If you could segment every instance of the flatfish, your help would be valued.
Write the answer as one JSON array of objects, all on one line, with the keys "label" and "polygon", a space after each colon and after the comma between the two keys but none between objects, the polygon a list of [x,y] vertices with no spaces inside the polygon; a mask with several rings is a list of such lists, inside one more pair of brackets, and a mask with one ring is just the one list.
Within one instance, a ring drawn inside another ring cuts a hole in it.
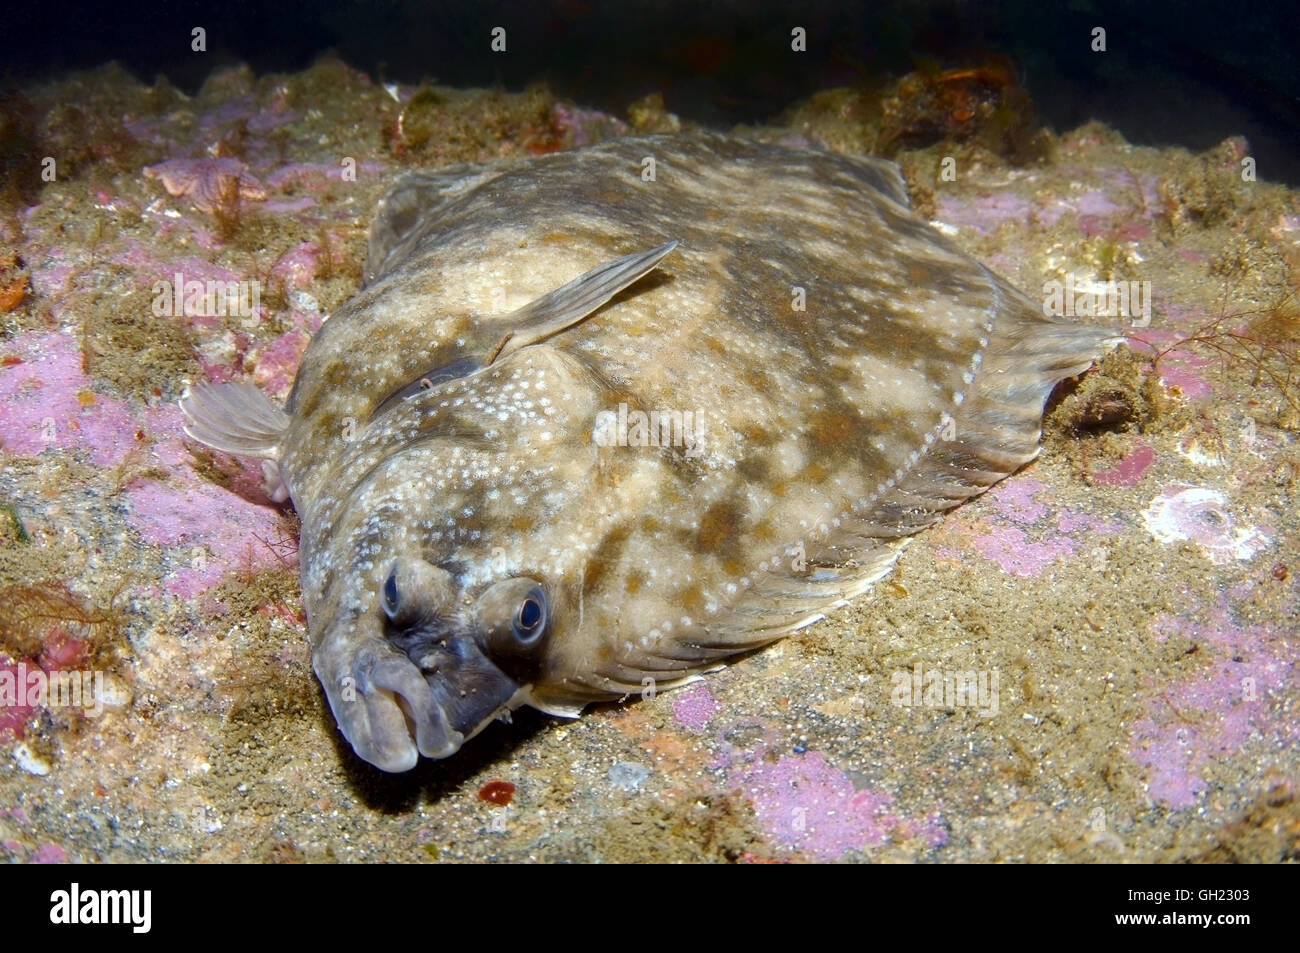
[{"label": "flatfish", "polygon": [[301,516],[301,577],[314,668],[341,729],[359,756],[388,772],[451,755],[491,721],[522,705],[573,717],[591,702],[675,687],[739,654],[802,629],[866,590],[892,566],[901,542],[1036,456],[1044,401],[1057,380],[1080,373],[1120,338],[1108,329],[1059,322],[912,213],[894,164],[704,133],[627,138],[507,165],[408,174],[381,202],[372,225],[362,289],[330,317],[310,343],[283,409],[248,384],[194,385],[181,398],[190,437],[221,450],[260,457]]}]

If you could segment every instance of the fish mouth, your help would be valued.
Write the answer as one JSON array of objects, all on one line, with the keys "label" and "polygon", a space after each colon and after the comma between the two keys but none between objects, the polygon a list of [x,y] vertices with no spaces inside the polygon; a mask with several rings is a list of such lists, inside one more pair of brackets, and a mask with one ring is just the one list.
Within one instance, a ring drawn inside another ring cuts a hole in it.
[{"label": "fish mouth", "polygon": [[528,691],[489,661],[469,635],[443,635],[438,652],[431,654],[429,643],[420,640],[410,648],[412,655],[404,654],[389,641],[369,640],[359,649],[349,650],[346,636],[324,643],[313,654],[313,667],[324,688],[337,723],[358,756],[386,772],[399,773],[413,769],[421,756],[440,760],[455,754],[462,745],[494,720],[523,702]]},{"label": "fish mouth", "polygon": [[351,664],[334,665],[319,655],[313,662],[337,723],[358,756],[387,773],[400,773],[414,769],[421,755],[441,760],[457,752],[465,740],[465,735],[453,727],[417,665],[382,645],[359,651]]},{"label": "fish mouth", "polygon": [[[445,758],[457,752],[466,739],[464,734],[452,727],[422,673],[412,662],[397,656],[390,656],[375,663],[369,673],[375,705],[385,708],[386,717],[391,721],[391,706],[396,706],[403,720],[403,729],[406,733],[406,757],[414,759],[409,749],[415,748],[421,756],[437,759]],[[397,737],[395,728],[388,733]]]}]

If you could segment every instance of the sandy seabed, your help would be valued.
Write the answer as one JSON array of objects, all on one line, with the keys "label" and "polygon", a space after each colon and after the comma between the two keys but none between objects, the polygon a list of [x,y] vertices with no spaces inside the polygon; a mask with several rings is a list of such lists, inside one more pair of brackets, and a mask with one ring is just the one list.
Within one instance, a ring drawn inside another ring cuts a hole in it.
[{"label": "sandy seabed", "polygon": [[[484,732],[452,760],[387,777],[357,759],[340,736],[310,669],[296,577],[295,516],[265,499],[256,467],[186,441],[175,402],[186,380],[247,378],[282,399],[311,332],[358,287],[369,215],[386,186],[405,167],[526,155],[584,144],[627,127],[532,89],[522,94],[383,88],[335,61],[297,75],[261,77],[229,68],[189,99],[162,82],[147,88],[113,67],[28,92],[7,172],[31,158],[33,174],[9,192],[0,241],[0,854],[16,861],[1091,861],[1294,861],[1300,836],[1297,763],[1297,366],[1300,194],[1242,175],[1250,145],[1234,138],[1202,155],[1130,146],[1098,124],[1053,137],[1047,160],[1018,168],[980,150],[958,150],[955,181],[941,179],[943,146],[900,154],[916,206],[978,258],[1033,296],[1105,282],[1136,282],[1149,313],[1087,318],[1126,327],[1131,343],[1051,404],[1040,459],[912,541],[891,577],[828,620],[680,691],[593,709],[573,723],[525,712]],[[258,318],[155,313],[156,285],[179,273],[199,280],[260,282]],[[98,672],[100,711],[2,697],[5,672]],[[752,134],[845,148],[854,130],[818,115]],[[44,155],[55,160],[54,181],[39,180]],[[969,677],[975,697],[950,691]]]}]

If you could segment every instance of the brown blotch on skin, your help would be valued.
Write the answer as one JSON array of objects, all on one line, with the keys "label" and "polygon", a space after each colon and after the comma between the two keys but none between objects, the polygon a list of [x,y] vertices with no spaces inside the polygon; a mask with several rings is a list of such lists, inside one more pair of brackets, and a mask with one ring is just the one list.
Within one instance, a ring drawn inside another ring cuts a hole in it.
[{"label": "brown blotch on skin", "polygon": [[703,600],[699,585],[694,585],[689,588],[679,593],[677,599],[678,604],[684,609],[693,612],[697,612],[701,610],[703,606]]},{"label": "brown blotch on skin", "polygon": [[732,543],[742,521],[742,514],[730,503],[724,502],[715,504],[707,509],[702,516],[696,538],[696,550],[702,553],[720,553]]},{"label": "brown blotch on skin", "polygon": [[838,446],[851,438],[856,429],[856,421],[848,415],[839,411],[827,410],[814,413],[809,420],[809,431],[816,443],[822,446]]},{"label": "brown blotch on skin", "polygon": [[745,574],[747,565],[739,559],[731,558],[723,560],[722,567],[725,573],[732,577],[739,577]]},{"label": "brown blotch on skin", "polygon": [[747,424],[737,428],[740,434],[748,444],[760,447],[772,446],[776,441],[776,435],[768,430],[756,424]]},{"label": "brown blotch on skin", "polygon": [[740,459],[736,464],[737,473],[751,483],[760,484],[766,482],[770,469],[770,465],[767,459],[759,455],[751,454]]},{"label": "brown blotch on skin", "polygon": [[742,373],[743,380],[756,391],[762,393],[771,393],[775,388],[770,375],[761,369],[755,368],[747,368]]},{"label": "brown blotch on skin", "polygon": [[583,584],[585,591],[590,592],[602,585],[608,572],[619,564],[630,534],[629,527],[620,527],[611,531],[604,539],[584,568]]},{"label": "brown blotch on skin", "polygon": [[936,275],[936,269],[912,260],[907,263],[906,268],[907,277],[909,284],[919,287],[928,287],[937,280]]}]

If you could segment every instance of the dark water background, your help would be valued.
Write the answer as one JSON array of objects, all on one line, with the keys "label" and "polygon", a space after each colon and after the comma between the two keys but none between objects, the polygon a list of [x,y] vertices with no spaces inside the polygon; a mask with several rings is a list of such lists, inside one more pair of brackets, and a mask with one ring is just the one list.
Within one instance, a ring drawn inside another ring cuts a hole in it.
[{"label": "dark water background", "polygon": [[[1005,57],[1029,91],[1042,121],[1060,132],[1094,118],[1118,128],[1131,143],[1203,149],[1234,133],[1248,136],[1261,177],[1300,186],[1300,18],[1293,3],[1156,0],[1152,2],[1007,0],[987,3],[890,1],[881,3],[646,0],[640,3],[599,0],[320,0],[311,3],[257,0],[54,3],[28,1],[9,7],[0,37],[0,78],[20,83],[116,59],[146,82],[161,74],[191,92],[215,66],[244,60],[257,71],[296,71],[327,50],[380,78],[412,83],[426,77],[458,87],[501,84],[512,90],[543,78],[560,94],[621,115],[630,100],[661,90],[669,109],[688,119],[719,126],[770,118],[791,103],[821,88],[877,82],[927,63],[949,69]],[[791,27],[805,26],[810,41],[803,55],[789,52]],[[489,51],[489,35],[494,25],[507,28],[507,53]],[[190,30],[197,25],[207,30],[207,54],[190,51]],[[1107,52],[1089,49],[1094,26],[1107,29]]]}]

